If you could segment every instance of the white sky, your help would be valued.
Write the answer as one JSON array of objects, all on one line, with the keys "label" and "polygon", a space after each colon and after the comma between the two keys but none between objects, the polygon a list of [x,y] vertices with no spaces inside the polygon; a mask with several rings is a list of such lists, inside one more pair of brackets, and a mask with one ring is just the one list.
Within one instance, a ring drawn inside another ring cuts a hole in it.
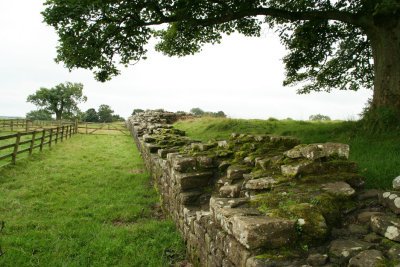
[{"label": "white sky", "polygon": [[235,118],[256,118],[265,119],[272,117],[283,119],[288,117],[307,120],[310,115],[321,113],[334,119],[355,119],[373,92],[365,90],[354,92],[313,93],[306,95],[297,95],[295,88],[282,86],[284,75],[284,68],[281,60],[286,51],[273,31],[266,31],[261,38],[250,38],[239,35],[225,37],[220,45],[206,46],[201,53],[183,58],[171,58],[150,50],[147,60],[123,70],[121,75],[106,83],[100,83],[94,80],[92,72],[85,70],[74,70],[70,72],[60,64],[56,64],[53,60],[56,56],[57,36],[54,29],[42,23],[43,0],[24,0],[4,1],[0,2],[0,31],[2,38],[0,45],[0,116],[23,116],[37,107],[25,101],[27,96],[42,87],[50,88],[66,81],[84,83],[84,94],[88,97],[88,101],[79,107],[84,111],[90,108],[97,109],[100,104],[108,104],[114,109],[115,113],[127,118],[134,108],[149,109],[163,108],[170,111],[188,111],[195,106],[207,111],[217,111],[222,110],[229,116]]}]

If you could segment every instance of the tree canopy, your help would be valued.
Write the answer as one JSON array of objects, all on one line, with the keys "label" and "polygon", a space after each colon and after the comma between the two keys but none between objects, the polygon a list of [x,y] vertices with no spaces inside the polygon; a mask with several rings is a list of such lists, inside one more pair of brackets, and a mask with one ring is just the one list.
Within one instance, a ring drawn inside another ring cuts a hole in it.
[{"label": "tree canopy", "polygon": [[115,114],[114,115],[114,110],[112,110],[110,106],[105,104],[103,104],[99,106],[98,111],[97,111],[93,108],[88,109],[86,112],[84,112],[83,120],[87,122],[108,122],[106,123],[120,121],[125,121],[125,119],[119,115]]},{"label": "tree canopy", "polygon": [[99,122],[99,116],[95,109],[93,108],[88,109],[85,113],[84,120],[87,122]]},{"label": "tree canopy", "polygon": [[314,121],[329,121],[332,119],[329,116],[320,114],[314,114],[316,115],[311,115],[309,116],[309,120]]},{"label": "tree canopy", "polygon": [[[45,22],[55,27],[60,37],[56,61],[63,62],[68,69],[83,68],[94,70],[97,80],[106,81],[119,73],[117,63],[126,65],[144,58],[147,51],[145,47],[151,37],[160,39],[155,49],[171,56],[184,56],[199,52],[205,43],[220,43],[224,34],[238,32],[247,36],[260,36],[262,23],[276,29],[289,54],[285,56],[286,74],[284,85],[300,85],[299,93],[307,93],[311,91],[329,91],[333,88],[344,90],[357,90],[361,87],[374,88],[373,107],[393,107],[400,111],[400,41],[400,0],[301,0],[171,0],[149,1],[145,0],[125,1],[88,0],[84,1],[66,0],[49,0],[45,3],[48,7],[43,13]],[[167,24],[161,29],[153,26]]]},{"label": "tree canopy", "polygon": [[56,114],[56,119],[59,120],[66,118],[72,117],[79,111],[78,104],[87,101],[87,97],[82,95],[83,85],[80,83],[75,83],[67,82],[58,85],[53,88],[48,89],[43,87],[39,89],[36,93],[28,96],[26,101],[34,104],[39,107],[51,113],[52,114]]},{"label": "tree canopy", "polygon": [[31,120],[52,120],[52,113],[47,110],[43,109],[40,109],[38,110],[31,111],[25,115]]}]

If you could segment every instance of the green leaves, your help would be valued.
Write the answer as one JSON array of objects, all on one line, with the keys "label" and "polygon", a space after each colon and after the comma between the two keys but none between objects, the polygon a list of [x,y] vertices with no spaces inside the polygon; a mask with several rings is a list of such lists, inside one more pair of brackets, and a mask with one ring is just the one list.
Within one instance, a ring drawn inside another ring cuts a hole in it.
[{"label": "green leaves", "polygon": [[372,61],[372,53],[369,42],[362,31],[356,27],[337,22],[323,21],[311,21],[301,22],[291,28],[281,28],[281,37],[289,52],[289,53],[283,60],[286,65],[286,78],[283,85],[296,85],[303,82],[303,87],[298,90],[299,93],[308,93],[311,91],[325,91],[329,92],[333,88],[338,88],[342,90],[357,90],[362,86],[366,88],[372,88],[374,75]]},{"label": "green leaves", "polygon": [[[169,56],[182,56],[191,55],[200,51],[203,45],[208,43],[215,44],[221,42],[222,36],[236,31],[247,36],[260,36],[261,23],[266,23],[271,27],[277,28],[281,38],[290,53],[283,59],[286,65],[287,75],[284,85],[295,85],[301,83],[303,86],[298,93],[307,93],[311,91],[330,91],[333,87],[345,90],[356,90],[362,87],[371,88],[374,76],[373,69],[371,46],[365,32],[376,22],[384,23],[389,15],[397,23],[396,15],[400,9],[398,0],[341,0],[337,1],[321,0],[246,0],[163,0],[157,1],[137,0],[133,1],[121,0],[50,0],[44,3],[48,6],[43,13],[44,21],[56,29],[60,38],[60,43],[57,49],[58,55],[55,61],[63,62],[68,69],[83,68],[93,70],[98,81],[106,81],[119,74],[118,63],[126,66],[145,58],[146,52],[145,46],[152,37],[160,39],[155,49]],[[158,31],[153,25],[169,25]]]},{"label": "green leaves", "polygon": [[79,110],[77,105],[82,102],[87,102],[87,97],[83,95],[82,91],[83,89],[83,84],[77,83],[66,82],[65,84],[59,84],[53,88],[49,89],[43,87],[39,89],[36,93],[28,96],[26,101],[32,103],[39,107],[41,107],[52,114],[56,114],[57,119],[61,119],[63,114],[71,114]]}]

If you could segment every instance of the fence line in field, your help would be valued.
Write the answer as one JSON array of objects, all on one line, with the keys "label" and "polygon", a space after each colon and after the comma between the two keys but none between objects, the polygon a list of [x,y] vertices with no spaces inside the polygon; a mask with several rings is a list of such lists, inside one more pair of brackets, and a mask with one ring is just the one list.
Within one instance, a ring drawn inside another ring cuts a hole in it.
[{"label": "fence line in field", "polygon": [[[50,147],[54,144],[57,144],[59,141],[62,142],[67,139],[72,137],[73,134],[77,134],[77,124],[71,124],[69,125],[65,125],[53,128],[45,129],[38,131],[18,132],[14,134],[0,136],[0,141],[9,140],[15,138],[14,143],[10,143],[5,145],[0,146],[0,151],[8,149],[12,149],[12,152],[4,155],[0,156],[0,161],[11,157],[11,161],[3,166],[10,163],[15,164],[18,155],[25,152],[29,152],[29,156],[32,154],[34,149],[40,149],[41,152],[46,144]],[[26,136],[31,136],[26,141],[21,139]],[[35,141],[40,142],[35,145]],[[27,146],[23,145],[30,144]]]},{"label": "fence line in field", "polygon": [[64,125],[70,125],[74,124],[74,122],[63,120],[48,120],[44,121],[40,120],[31,120],[27,119],[0,119],[0,131],[11,131],[9,132],[23,131],[27,132],[33,130],[42,129],[59,126],[60,127]]},{"label": "fence line in field", "polygon": [[34,130],[43,129],[47,129],[58,126],[59,127],[67,125],[77,125],[78,133],[83,134],[109,135],[111,133],[117,133],[129,136],[129,134],[125,124],[114,123],[96,122],[78,122],[76,119],[74,122],[70,121],[60,120],[44,121],[24,119],[0,119],[0,131],[19,132],[17,131],[28,132]]}]

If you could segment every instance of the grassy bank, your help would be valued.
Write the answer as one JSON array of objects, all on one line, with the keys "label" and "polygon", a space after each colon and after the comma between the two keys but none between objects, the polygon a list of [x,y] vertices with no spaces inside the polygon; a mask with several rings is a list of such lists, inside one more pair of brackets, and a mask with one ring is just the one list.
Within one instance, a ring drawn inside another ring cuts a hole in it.
[{"label": "grassy bank", "polygon": [[228,139],[231,133],[272,134],[299,137],[303,143],[332,142],[346,143],[350,145],[350,159],[359,163],[361,173],[366,176],[366,186],[369,188],[379,188],[386,189],[391,188],[391,183],[394,178],[400,175],[400,133],[396,132],[391,132],[376,134],[366,133],[360,130],[356,122],[343,121],[321,122],[300,121],[288,120],[250,120],[218,118],[205,118],[176,122],[175,127],[185,130],[190,137],[203,141],[207,141],[211,139]]},{"label": "grassy bank", "polygon": [[160,211],[157,204],[159,197],[149,182],[149,174],[143,170],[143,164],[131,138],[120,136],[97,136],[77,135],[71,139],[41,153],[37,153],[27,160],[21,160],[14,166],[10,166],[0,169],[0,220],[6,221],[6,227],[0,235],[0,244],[6,254],[0,257],[0,266],[167,266],[183,256],[184,246],[172,222],[160,219]]}]

